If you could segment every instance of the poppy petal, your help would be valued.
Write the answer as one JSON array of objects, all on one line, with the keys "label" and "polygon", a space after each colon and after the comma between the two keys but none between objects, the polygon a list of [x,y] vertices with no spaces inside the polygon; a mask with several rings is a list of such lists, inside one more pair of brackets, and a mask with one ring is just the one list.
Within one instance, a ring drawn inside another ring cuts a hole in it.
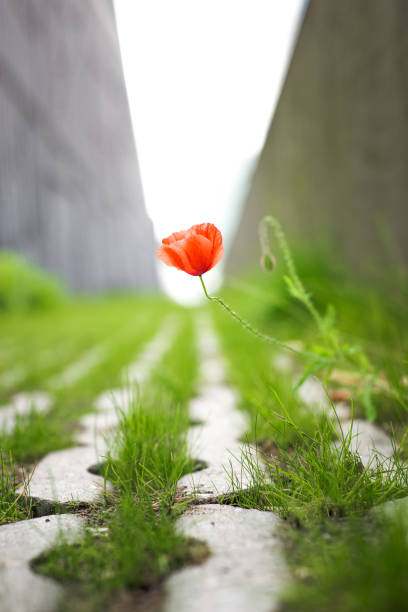
[{"label": "poppy petal", "polygon": [[189,254],[188,245],[188,239],[186,239],[172,244],[170,248],[174,251],[179,258],[181,263],[180,269],[191,275],[195,275],[196,273],[195,268],[192,264]]},{"label": "poppy petal", "polygon": [[221,242],[216,249],[213,250],[213,257],[212,261],[211,268],[215,266],[221,259],[224,253],[224,249],[223,247],[222,240],[221,238]]},{"label": "poppy petal", "polygon": [[211,267],[212,259],[212,244],[205,236],[193,233],[185,240],[185,249],[195,275],[200,275],[207,271]]},{"label": "poppy petal", "polygon": [[176,232],[172,233],[169,237],[162,239],[162,243],[166,245],[170,245],[177,241],[185,239],[188,233],[188,230],[183,230]]},{"label": "poppy petal", "polygon": [[183,270],[183,268],[181,260],[177,253],[170,247],[165,245],[163,245],[157,249],[156,254],[157,258],[167,265],[178,268],[178,269]]},{"label": "poppy petal", "polygon": [[212,261],[211,266],[207,269],[210,269],[218,263],[222,257],[224,252],[222,240],[222,234],[214,224],[208,223],[205,223],[193,226],[196,232],[205,236],[212,242]]}]

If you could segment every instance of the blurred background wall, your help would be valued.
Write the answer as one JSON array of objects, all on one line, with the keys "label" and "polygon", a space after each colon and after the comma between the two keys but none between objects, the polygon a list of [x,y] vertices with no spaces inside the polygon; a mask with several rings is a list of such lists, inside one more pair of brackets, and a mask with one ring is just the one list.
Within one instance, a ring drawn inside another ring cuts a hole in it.
[{"label": "blurred background wall", "polygon": [[310,0],[286,80],[252,184],[238,234],[235,240],[230,259],[230,269],[260,260],[257,242],[257,228],[260,218],[267,213],[277,216],[291,238],[315,244],[320,241],[329,242],[330,248],[361,272],[379,266],[385,268],[395,261],[408,263],[408,38],[406,31],[408,20],[408,2],[404,0]]},{"label": "blurred background wall", "polygon": [[0,0],[0,248],[13,249],[31,257],[41,265],[59,274],[71,287],[82,290],[99,290],[130,287],[148,288],[156,286],[153,258],[154,244],[151,224],[146,214],[123,77],[113,10],[110,0]]}]

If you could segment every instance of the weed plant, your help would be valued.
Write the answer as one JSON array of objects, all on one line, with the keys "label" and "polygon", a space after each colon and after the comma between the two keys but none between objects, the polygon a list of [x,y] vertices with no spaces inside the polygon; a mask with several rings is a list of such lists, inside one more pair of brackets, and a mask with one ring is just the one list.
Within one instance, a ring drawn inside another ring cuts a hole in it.
[{"label": "weed plant", "polygon": [[[399,419],[402,407],[407,416],[408,387],[403,383],[403,376],[406,372],[408,345],[406,303],[408,283],[400,281],[393,283],[388,279],[380,285],[375,286],[356,278],[339,264],[328,251],[300,251],[295,262],[279,223],[271,216],[261,222],[261,243],[264,261],[272,262],[272,241],[276,235],[283,256],[284,272],[280,258],[272,274],[260,276],[252,274],[249,282],[244,279],[232,280],[224,294],[227,300],[237,305],[245,317],[274,337],[257,332],[258,337],[278,343],[290,338],[303,340],[304,348],[298,352],[297,366],[303,365],[303,377],[299,377],[298,384],[309,374],[319,375],[327,383],[335,370],[339,369],[354,373],[356,383],[351,387],[357,410],[373,421],[385,405]],[[302,277],[313,292],[313,301],[310,292],[305,289]]]},{"label": "weed plant", "polygon": [[375,419],[376,415],[375,405],[372,398],[374,389],[379,378],[379,373],[361,345],[347,343],[342,336],[336,322],[336,313],[332,304],[328,304],[323,315],[316,307],[310,293],[306,289],[297,271],[293,257],[284,233],[279,223],[274,217],[268,216],[261,221],[260,228],[260,237],[263,261],[269,263],[266,268],[272,269],[271,238],[270,233],[274,233],[281,250],[287,269],[287,274],[284,278],[290,296],[296,300],[304,307],[311,317],[316,327],[316,334],[313,344],[301,352],[306,364],[300,383],[308,376],[313,373],[323,375],[326,382],[330,381],[330,376],[335,368],[346,368],[358,373],[360,379],[355,391],[365,409],[366,418],[371,421]]}]

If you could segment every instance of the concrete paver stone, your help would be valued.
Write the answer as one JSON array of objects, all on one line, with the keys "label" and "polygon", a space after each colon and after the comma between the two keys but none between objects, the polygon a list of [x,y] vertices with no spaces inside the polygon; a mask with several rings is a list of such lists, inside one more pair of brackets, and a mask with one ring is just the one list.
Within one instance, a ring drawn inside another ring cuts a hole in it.
[{"label": "concrete paver stone", "polygon": [[287,581],[288,574],[276,532],[281,519],[272,513],[214,504],[193,507],[179,519],[178,527],[183,534],[206,542],[212,554],[203,564],[193,567],[189,567],[173,574],[167,582],[165,588],[166,598],[163,612],[222,612],[271,612],[276,609],[278,593]]},{"label": "concrete paver stone", "polygon": [[84,523],[82,518],[71,514],[61,514],[42,517],[0,526],[0,610],[7,612],[52,612],[56,609],[59,600],[63,593],[63,588],[53,580],[35,573],[30,566],[30,562],[57,542],[59,535],[63,535],[68,541],[74,541],[81,533]]}]

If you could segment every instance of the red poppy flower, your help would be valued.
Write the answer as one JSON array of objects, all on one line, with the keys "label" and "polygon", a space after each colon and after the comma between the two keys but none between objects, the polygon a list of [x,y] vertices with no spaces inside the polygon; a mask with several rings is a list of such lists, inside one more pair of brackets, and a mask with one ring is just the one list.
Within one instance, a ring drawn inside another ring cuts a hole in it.
[{"label": "red poppy flower", "polygon": [[211,269],[219,262],[223,255],[222,234],[212,223],[204,223],[203,224],[193,225],[190,229],[173,233],[168,237],[163,239],[161,247],[156,252],[157,257],[167,265],[174,267],[187,273],[194,276],[200,276]]}]

